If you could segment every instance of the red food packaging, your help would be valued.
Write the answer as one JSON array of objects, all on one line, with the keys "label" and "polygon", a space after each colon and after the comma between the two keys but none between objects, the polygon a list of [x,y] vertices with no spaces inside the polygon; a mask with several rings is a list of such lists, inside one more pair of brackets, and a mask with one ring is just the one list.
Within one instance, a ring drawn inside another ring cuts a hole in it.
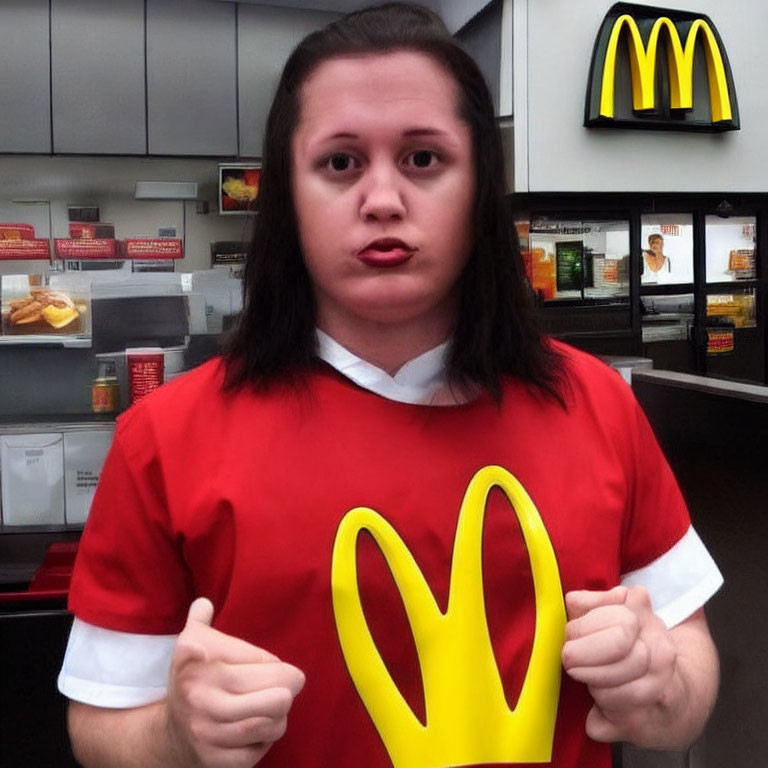
[{"label": "red food packaging", "polygon": [[55,255],[62,259],[104,259],[113,260],[119,257],[116,240],[107,238],[54,238]]},{"label": "red food packaging", "polygon": [[33,240],[35,237],[34,226],[23,223],[0,223],[0,240]]},{"label": "red food packaging", "polygon": [[132,259],[181,259],[183,255],[182,239],[168,238],[130,238],[123,241],[122,248],[125,258]]},{"label": "red food packaging", "polygon": [[0,259],[29,259],[46,260],[50,259],[50,243],[48,239],[37,238],[35,239],[23,239],[0,239]]},{"label": "red food packaging", "polygon": [[147,347],[149,348],[132,348],[126,349],[126,361],[128,373],[129,393],[129,404],[135,403],[139,399],[160,386],[164,380],[164,351],[160,348]]}]

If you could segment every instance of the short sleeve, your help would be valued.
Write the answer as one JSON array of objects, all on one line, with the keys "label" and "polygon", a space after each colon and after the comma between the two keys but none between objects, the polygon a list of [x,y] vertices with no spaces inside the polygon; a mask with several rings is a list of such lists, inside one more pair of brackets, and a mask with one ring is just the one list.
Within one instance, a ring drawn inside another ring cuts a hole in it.
[{"label": "short sleeve", "polygon": [[148,705],[165,697],[172,655],[177,635],[154,635],[119,632],[94,626],[75,617],[72,625],[63,663],[57,681],[60,692],[68,698],[95,706],[113,708],[128,708]]},{"label": "short sleeve", "polygon": [[629,451],[629,497],[623,534],[621,566],[622,573],[633,572],[649,564],[667,551],[682,538],[690,526],[690,515],[685,501],[672,471],[640,406],[633,398],[633,415],[629,433],[625,437]]},{"label": "short sleeve", "polygon": [[622,583],[629,585],[642,585],[648,590],[655,611],[668,626],[673,626],[688,617],[704,604],[723,583],[722,576],[711,556],[691,525],[688,508],[675,477],[640,406],[635,402],[635,432],[631,439],[633,476],[630,486],[631,494],[622,547]]},{"label": "short sleeve", "polygon": [[181,553],[181,542],[172,529],[166,503],[162,466],[153,445],[151,428],[142,414],[128,412],[118,425],[113,443],[107,458],[80,544],[73,574],[68,607],[79,618],[93,625],[117,631],[152,634],[176,634],[183,628],[188,606],[193,598],[192,580]]}]

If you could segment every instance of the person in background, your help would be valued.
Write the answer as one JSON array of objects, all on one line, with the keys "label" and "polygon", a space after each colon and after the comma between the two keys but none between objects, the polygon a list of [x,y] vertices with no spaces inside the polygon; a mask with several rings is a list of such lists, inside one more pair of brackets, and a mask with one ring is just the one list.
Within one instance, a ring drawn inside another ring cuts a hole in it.
[{"label": "person in background", "polygon": [[659,273],[665,276],[671,272],[671,260],[663,253],[664,241],[662,234],[653,233],[648,236],[648,244],[649,248],[643,252],[643,272],[642,274],[643,282],[657,282]]},{"label": "person in background", "polygon": [[491,99],[477,67],[430,10],[392,2],[346,16],[304,39],[285,66],[267,123],[258,214],[244,279],[244,311],[224,353],[147,396],[121,416],[80,546],[69,599],[75,620],[58,684],[70,701],[69,727],[75,755],[83,766],[249,768],[253,765],[349,768],[537,763],[608,768],[613,740],[655,747],[685,747],[699,734],[715,700],[719,666],[702,608],[722,580],[696,533],[674,478],[635,399],[619,375],[590,356],[547,338],[538,331],[503,184],[503,158]]}]

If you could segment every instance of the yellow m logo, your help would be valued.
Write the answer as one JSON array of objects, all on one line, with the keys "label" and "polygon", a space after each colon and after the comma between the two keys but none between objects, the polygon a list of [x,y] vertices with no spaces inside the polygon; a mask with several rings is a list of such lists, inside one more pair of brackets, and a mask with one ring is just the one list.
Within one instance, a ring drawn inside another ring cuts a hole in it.
[{"label": "yellow m logo", "polygon": [[[490,763],[547,763],[551,761],[560,685],[562,648],[566,617],[560,576],[554,549],[538,510],[519,481],[500,466],[487,466],[478,471],[469,483],[458,517],[451,571],[451,584],[447,610],[442,613],[415,559],[393,527],[376,510],[360,507],[350,510],[340,522],[334,547],[332,570],[333,606],[340,643],[350,675],[396,768],[429,768]],[[482,566],[482,532],[488,493],[497,486],[510,501],[510,513],[517,517],[528,550],[536,600],[536,626],[529,667],[515,708],[509,709],[490,638],[484,600]],[[394,683],[375,644],[364,615],[357,581],[356,541],[362,529],[371,533],[388,563],[406,609],[421,666],[427,723],[420,722]]]},{"label": "yellow m logo", "polygon": [[[610,10],[603,23],[595,45],[587,104],[586,125],[604,124],[615,120],[615,78],[620,42],[625,39],[629,56],[633,109],[637,113],[632,120],[616,121],[628,125],[696,130],[728,130],[739,128],[735,96],[727,58],[713,24],[706,17],[680,12],[669,11],[668,15],[649,17],[648,13],[660,10],[620,3]],[[649,113],[667,105],[657,105],[657,56],[661,39],[665,42],[668,79],[669,109],[677,111],[694,110],[694,61],[697,51],[703,49],[706,63],[712,121],[690,120],[645,120]]]}]

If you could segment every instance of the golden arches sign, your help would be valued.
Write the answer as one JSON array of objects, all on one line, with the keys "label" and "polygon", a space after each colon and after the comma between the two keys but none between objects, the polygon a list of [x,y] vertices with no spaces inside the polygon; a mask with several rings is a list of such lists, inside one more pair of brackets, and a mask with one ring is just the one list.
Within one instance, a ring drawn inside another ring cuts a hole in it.
[{"label": "golden arches sign", "polygon": [[[587,98],[585,122],[586,126],[607,125],[687,130],[725,131],[739,129],[738,110],[730,67],[722,42],[712,21],[705,15],[620,3],[613,6],[605,17],[595,42]],[[616,89],[616,71],[623,39],[629,59],[633,114],[617,118],[615,113]],[[708,85],[709,106],[694,103],[694,64],[696,55],[705,56]],[[667,77],[662,80],[657,62],[662,40],[666,50]],[[659,90],[666,96],[660,104]]]}]

